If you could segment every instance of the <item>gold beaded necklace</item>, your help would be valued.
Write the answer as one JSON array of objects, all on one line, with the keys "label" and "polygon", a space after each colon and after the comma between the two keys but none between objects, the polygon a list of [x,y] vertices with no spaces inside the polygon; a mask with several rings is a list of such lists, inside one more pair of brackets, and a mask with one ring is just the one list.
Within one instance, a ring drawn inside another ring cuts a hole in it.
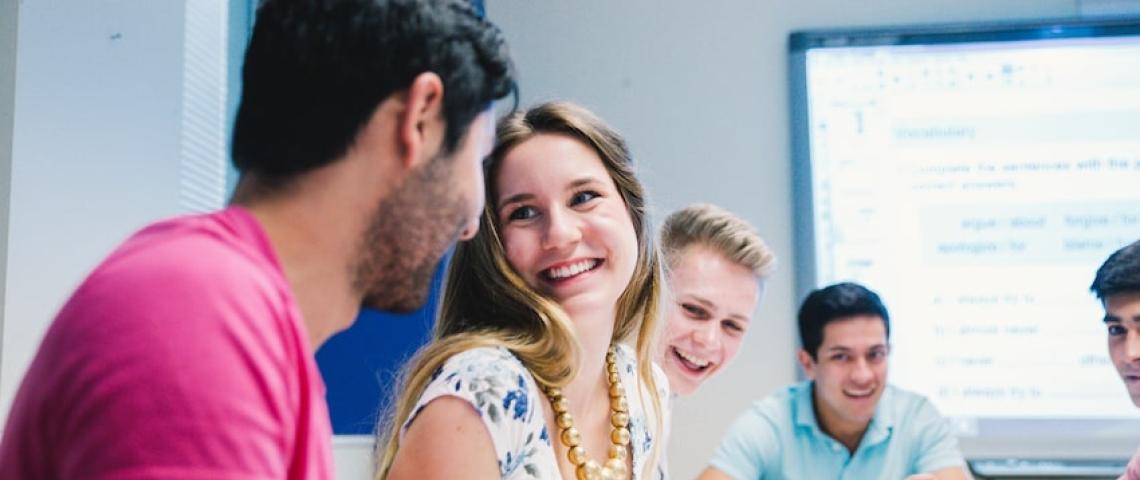
[{"label": "gold beaded necklace", "polygon": [[578,480],[614,480],[627,478],[626,455],[630,441],[628,405],[616,362],[616,348],[611,345],[606,355],[606,368],[609,387],[611,414],[611,445],[608,450],[608,459],[604,466],[588,457],[582,444],[580,432],[573,426],[573,418],[568,410],[569,404],[558,387],[542,387],[550,401],[556,418],[556,423],[561,430],[560,439],[568,448],[567,456],[571,464],[575,466]]}]

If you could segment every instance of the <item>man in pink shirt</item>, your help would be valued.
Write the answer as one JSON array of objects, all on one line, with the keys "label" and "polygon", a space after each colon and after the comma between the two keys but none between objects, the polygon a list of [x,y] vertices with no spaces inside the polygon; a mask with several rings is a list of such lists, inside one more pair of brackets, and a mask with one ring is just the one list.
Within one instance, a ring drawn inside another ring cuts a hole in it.
[{"label": "man in pink shirt", "polygon": [[[1140,408],[1140,240],[1112,253],[1097,271],[1090,289],[1102,303],[1105,311],[1104,322],[1107,328],[1109,354],[1125,385],[1134,404]],[[1140,480],[1140,449],[1129,463],[1121,480]]]},{"label": "man in pink shirt", "polygon": [[484,200],[481,160],[489,151],[493,135],[492,102],[514,91],[513,70],[500,32],[463,0],[271,0],[263,2],[245,59],[242,98],[234,129],[233,162],[242,174],[230,207],[216,213],[177,218],[153,224],[132,236],[97,267],[62,308],[45,337],[13,403],[0,444],[0,479],[110,478],[249,479],[332,479],[331,431],[322,382],[312,354],[331,335],[350,326],[361,305],[396,311],[415,309],[424,303],[436,263],[453,242],[474,235]]}]

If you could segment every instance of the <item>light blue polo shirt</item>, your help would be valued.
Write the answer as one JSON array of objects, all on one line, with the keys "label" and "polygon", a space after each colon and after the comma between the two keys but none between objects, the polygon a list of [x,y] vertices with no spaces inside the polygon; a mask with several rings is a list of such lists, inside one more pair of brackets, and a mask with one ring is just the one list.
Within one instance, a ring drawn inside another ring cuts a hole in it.
[{"label": "light blue polo shirt", "polygon": [[733,423],[711,460],[710,465],[738,480],[809,479],[815,480],[902,479],[909,475],[964,465],[952,425],[922,396],[889,385],[883,392],[872,421],[853,455],[839,442],[821,431],[814,414],[811,381],[793,385],[755,403]]}]

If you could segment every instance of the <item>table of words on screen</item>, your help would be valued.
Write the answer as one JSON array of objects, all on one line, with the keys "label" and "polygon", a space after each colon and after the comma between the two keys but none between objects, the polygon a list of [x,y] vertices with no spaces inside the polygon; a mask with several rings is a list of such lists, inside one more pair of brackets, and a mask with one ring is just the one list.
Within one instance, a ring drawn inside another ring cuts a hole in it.
[{"label": "table of words on screen", "polygon": [[1087,290],[1096,268],[1110,252],[1140,237],[1140,43],[1108,39],[1069,39],[1023,45],[888,47],[851,48],[807,53],[807,76],[816,277],[819,284],[854,278],[881,292],[893,316],[890,381],[929,396],[942,411],[956,417],[1038,418],[1139,418],[1108,360],[1101,306]]}]

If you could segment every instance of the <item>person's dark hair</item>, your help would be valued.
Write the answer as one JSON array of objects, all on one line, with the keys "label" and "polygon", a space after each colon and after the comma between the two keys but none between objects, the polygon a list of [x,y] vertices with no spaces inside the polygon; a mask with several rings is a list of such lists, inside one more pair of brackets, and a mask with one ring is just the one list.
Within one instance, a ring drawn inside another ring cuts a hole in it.
[{"label": "person's dark hair", "polygon": [[812,291],[805,299],[798,313],[798,327],[803,348],[815,359],[823,339],[824,328],[828,323],[847,317],[862,315],[874,315],[882,318],[886,334],[889,339],[889,316],[886,308],[876,293],[859,284],[848,282],[836,284]]},{"label": "person's dark hair", "polygon": [[1109,296],[1121,293],[1140,292],[1140,239],[1112,253],[1098,269],[1089,290],[1094,293],[1099,300],[1103,301]]},{"label": "person's dark hair", "polygon": [[514,71],[504,38],[498,28],[483,18],[468,0],[266,0],[260,6],[243,67],[242,95],[234,128],[232,151],[234,165],[241,174],[254,173],[262,183],[279,186],[299,174],[330,163],[345,154],[382,100],[410,85],[417,75],[433,71],[443,80],[444,154],[454,150],[475,118],[495,101],[515,91]]}]

